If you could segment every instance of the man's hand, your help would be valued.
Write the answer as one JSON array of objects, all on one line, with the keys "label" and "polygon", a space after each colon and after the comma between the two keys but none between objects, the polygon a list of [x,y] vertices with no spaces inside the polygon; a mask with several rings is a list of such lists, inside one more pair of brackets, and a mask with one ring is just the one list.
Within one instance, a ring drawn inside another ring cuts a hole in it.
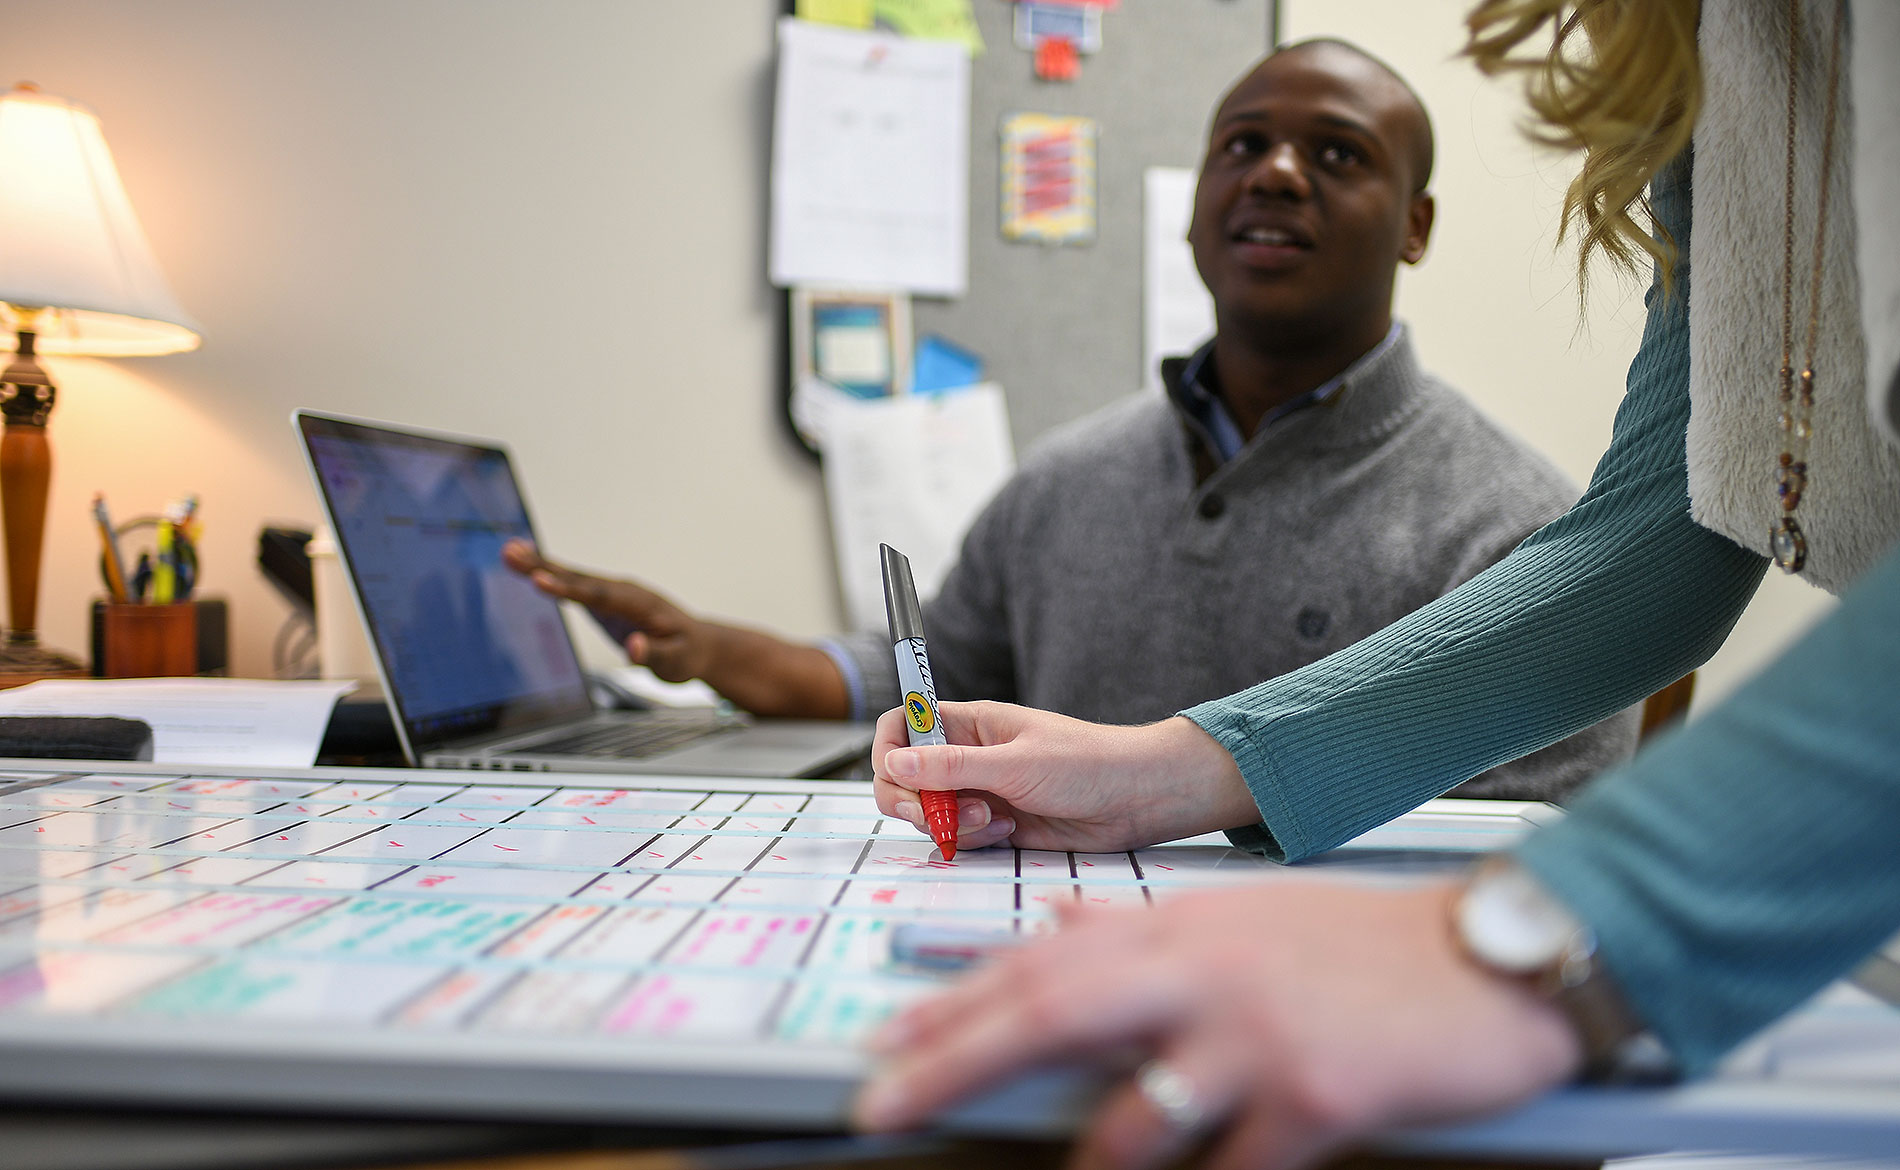
[{"label": "man's hand", "polygon": [[950,745],[910,748],[901,709],[879,719],[872,757],[879,810],[925,828],[919,790],[959,790],[960,849],[977,849],[1006,840],[1022,848],[1099,852],[1120,850],[1257,822],[1259,814],[1231,756],[1216,741],[1184,717],[1140,727],[1104,726],[1009,704],[945,702],[939,710]]},{"label": "man's hand", "polygon": [[849,716],[850,701],[843,678],[829,656],[819,648],[792,643],[765,632],[698,618],[664,596],[631,581],[598,577],[545,559],[529,542],[517,540],[504,545],[501,559],[511,568],[525,575],[544,593],[585,606],[608,628],[629,628],[623,645],[631,661],[648,667],[661,679],[676,682],[699,678],[738,707],[757,715],[837,719]]},{"label": "man's hand", "polygon": [[631,581],[598,577],[546,559],[528,541],[512,540],[503,547],[502,558],[508,567],[527,576],[543,593],[583,605],[610,626],[634,626],[623,644],[631,662],[645,665],[664,681],[679,682],[706,677],[713,653],[711,632],[705,624],[665,597]]},{"label": "man's hand", "polygon": [[953,989],[894,1017],[872,1042],[889,1060],[857,1099],[856,1120],[874,1131],[915,1126],[961,1098],[995,1088],[1034,1066],[1091,1063],[1125,1071],[1129,1050],[1164,1061],[1174,1104],[1172,1119],[1126,1078],[1107,1093],[1070,1165],[1131,1170],[1161,1165],[1211,1137],[1210,1168],[1282,1170],[1311,1163],[1347,1142],[1393,1127],[1467,1118],[1507,1108],[1567,1079],[1581,1062],[1578,1041],[1561,1014],[1525,987],[1477,967],[1457,949],[1449,925],[1451,885],[1396,891],[1286,878],[1261,886],[1180,896],[1152,910],[1086,910],[1069,914],[1058,936],[1008,953]]}]

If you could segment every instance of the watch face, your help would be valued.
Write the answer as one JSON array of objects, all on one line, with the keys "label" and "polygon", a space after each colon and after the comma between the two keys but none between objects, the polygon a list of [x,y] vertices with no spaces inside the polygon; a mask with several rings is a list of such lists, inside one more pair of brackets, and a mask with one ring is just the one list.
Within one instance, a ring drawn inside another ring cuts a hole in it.
[{"label": "watch face", "polygon": [[1456,921],[1464,945],[1484,964],[1506,972],[1528,974],[1548,966],[1561,958],[1582,924],[1524,870],[1514,864],[1484,867],[1471,881],[1458,902]]}]

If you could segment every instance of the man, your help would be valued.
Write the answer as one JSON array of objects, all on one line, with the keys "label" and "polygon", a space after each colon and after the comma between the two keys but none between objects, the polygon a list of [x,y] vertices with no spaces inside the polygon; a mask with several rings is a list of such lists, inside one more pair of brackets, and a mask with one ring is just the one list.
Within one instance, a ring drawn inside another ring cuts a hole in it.
[{"label": "man", "polygon": [[[1552,467],[1417,367],[1407,334],[1390,316],[1396,266],[1423,258],[1433,220],[1431,125],[1416,95],[1387,66],[1341,41],[1312,41],[1275,52],[1237,83],[1215,112],[1189,232],[1197,267],[1215,302],[1216,337],[1193,356],[1163,363],[1166,400],[1137,395],[1073,423],[1039,443],[973,525],[958,562],[925,612],[939,697],[1002,699],[1107,723],[1142,723],[1285,673],[1363,638],[1480,573],[1576,498]],[[546,590],[638,628],[625,642],[630,656],[668,679],[702,678],[741,708],[768,715],[867,717],[898,703],[891,649],[880,631],[808,646],[696,617],[642,586],[571,572],[518,545],[505,556]],[[1556,800],[1634,746],[1634,712],[1625,712],[1545,751],[1486,773],[1458,793]]]}]

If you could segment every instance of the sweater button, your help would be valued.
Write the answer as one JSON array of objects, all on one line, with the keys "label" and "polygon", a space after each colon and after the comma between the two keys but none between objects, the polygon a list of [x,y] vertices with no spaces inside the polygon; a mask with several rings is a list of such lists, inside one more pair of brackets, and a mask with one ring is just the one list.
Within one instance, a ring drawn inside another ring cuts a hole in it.
[{"label": "sweater button", "polygon": [[1210,493],[1202,498],[1198,505],[1198,513],[1203,519],[1212,520],[1222,515],[1225,509],[1224,497],[1218,494]]}]

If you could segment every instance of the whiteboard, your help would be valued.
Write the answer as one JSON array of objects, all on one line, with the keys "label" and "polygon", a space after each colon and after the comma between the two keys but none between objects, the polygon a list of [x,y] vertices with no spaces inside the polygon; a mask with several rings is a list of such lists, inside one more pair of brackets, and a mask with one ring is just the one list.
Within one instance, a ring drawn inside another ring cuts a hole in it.
[{"label": "whiteboard", "polygon": [[[1142,907],[1189,889],[1321,874],[1385,884],[1441,877],[1561,814],[1546,805],[1440,799],[1298,867],[1274,867],[1213,837],[1099,856],[992,848],[943,862],[914,828],[879,817],[863,782],[578,776],[345,769],[171,772],[152,764],[59,773],[12,761],[0,775],[0,1102],[362,1115],[839,1130],[869,1065],[858,1043],[889,1011],[937,987],[932,977],[890,965],[884,944],[895,924],[922,921],[1036,934],[1061,902]],[[1737,1052],[1711,1081],[1660,1090],[1581,1088],[1553,1094],[1499,1119],[1389,1135],[1397,1150],[1590,1156],[1718,1146],[1873,1157],[1900,1142],[1900,1013],[1841,986]],[[995,1135],[1060,1136],[1074,1131],[1101,1087],[1073,1073],[1015,1081],[943,1120],[945,1128]]]},{"label": "whiteboard", "polygon": [[[516,1117],[838,1127],[868,1066],[858,1044],[891,1011],[936,987],[935,977],[891,965],[886,942],[895,923],[921,921],[1031,933],[1051,929],[1057,903],[1142,907],[1172,892],[1287,873],[1216,838],[1104,856],[990,848],[944,862],[914,827],[879,816],[865,782],[536,775],[519,783],[485,774],[332,769],[178,774],[149,766],[110,772],[0,775],[0,1098]],[[1445,804],[1361,839],[1370,876],[1397,881],[1462,865],[1471,850],[1504,843],[1526,830],[1546,806]],[[1074,1117],[1076,1083],[1055,1081],[973,1108],[964,1122],[992,1131],[1047,1132]]]}]

